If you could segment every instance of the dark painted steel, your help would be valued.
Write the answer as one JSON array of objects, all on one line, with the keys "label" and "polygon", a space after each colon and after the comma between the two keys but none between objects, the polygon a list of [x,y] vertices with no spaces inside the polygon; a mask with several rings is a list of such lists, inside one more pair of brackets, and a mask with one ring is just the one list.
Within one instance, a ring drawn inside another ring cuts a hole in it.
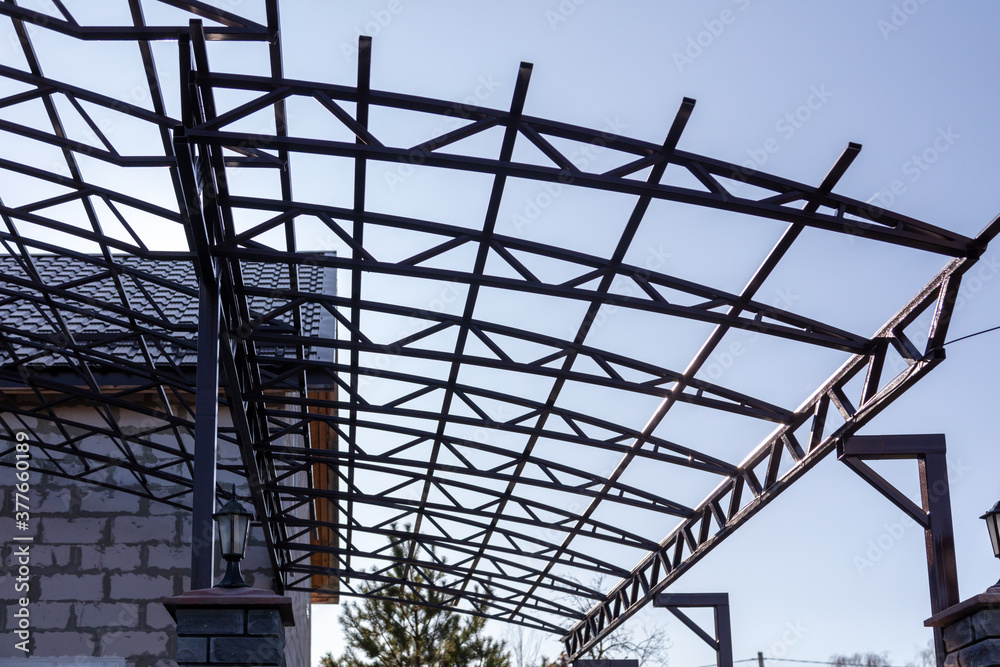
[{"label": "dark painted steel", "polygon": [[[906,369],[887,382],[866,401],[861,401],[840,427],[824,436],[827,408],[836,389],[840,390],[871,362],[870,355],[855,355],[798,410],[796,420],[780,429],[751,454],[741,471],[715,489],[695,510],[700,519],[687,519],[662,542],[660,548],[642,561],[628,578],[613,588],[605,600],[593,608],[585,621],[577,624],[565,638],[569,656],[582,654],[643,606],[733,531],[744,523],[834,449],[840,440],[851,435],[944,359],[938,348],[928,348],[920,358],[909,361]],[[890,342],[921,313],[947,300],[948,290],[941,287],[959,279],[975,263],[974,259],[955,259],[874,336]],[[811,435],[803,456],[784,474],[767,486],[761,485],[753,471],[758,466],[780,456],[799,428],[810,425]],[[1000,227],[995,219],[980,236],[994,236]],[[709,525],[704,540],[694,538],[701,521]],[[751,489],[751,499],[743,499],[746,486]],[[884,354],[884,346],[876,346],[874,354]],[[728,512],[722,506],[728,502]]]},{"label": "dark painted steel", "polygon": [[[596,174],[580,174],[573,177],[574,185],[612,192],[655,198],[800,224],[832,232],[849,234],[956,257],[965,256],[970,240],[965,238],[947,238],[919,229],[901,229],[884,227],[881,219],[874,225],[838,215],[819,213],[804,215],[801,211],[768,201],[738,198],[729,193],[717,194],[668,185],[643,183],[630,178],[614,178]],[[429,153],[420,156],[421,164],[425,166],[528,179],[552,183],[563,183],[567,177],[565,170],[550,167],[519,163],[506,164],[501,161],[485,158]],[[369,160],[394,163],[410,161],[415,157],[410,149],[350,144],[326,140],[271,137],[268,142],[272,148],[294,152],[353,158],[364,157]],[[223,147],[246,145],[251,136],[243,133],[193,129],[190,136],[198,142]],[[862,202],[852,202],[851,207],[859,213],[864,210]],[[808,198],[804,194],[795,199]]]},{"label": "dark painted steel", "polygon": [[[88,27],[57,18],[51,15],[19,7],[10,2],[0,4],[0,15],[5,15],[17,20],[32,23],[40,27],[67,35],[82,40],[117,41],[133,41],[140,42],[178,39],[187,35],[187,28],[180,26],[150,27]],[[206,29],[206,37],[211,40],[248,41],[270,41],[271,37],[266,27],[249,21],[241,21],[242,25]],[[225,22],[223,18],[227,13],[213,7],[208,11],[193,11],[194,6],[211,7],[202,3],[174,3],[169,0],[159,0],[168,4],[186,5],[187,10],[210,19]]]},{"label": "dark painted steel", "polygon": [[[346,595],[391,599],[394,566],[442,573],[453,609],[553,632],[567,632],[567,654],[573,659],[611,632],[943,359],[942,349],[962,277],[1000,228],[998,218],[976,240],[832,193],[861,146],[851,144],[818,187],[802,184],[682,150],[677,147],[694,102],[683,100],[662,145],[522,114],[529,66],[522,67],[509,110],[496,110],[371,89],[371,40],[360,39],[358,82],[353,87],[284,78],[278,0],[264,2],[265,24],[195,0],[161,0],[198,19],[179,26],[147,26],[139,0],[128,0],[130,24],[82,26],[61,5],[53,16],[0,2],[0,15],[13,24],[28,66],[0,64],[0,74],[22,91],[0,100],[0,109],[34,102],[46,110],[37,123],[0,125],[23,141],[61,154],[66,166],[43,169],[0,156],[0,169],[57,189],[36,202],[0,203],[0,243],[12,265],[0,274],[0,307],[20,308],[36,328],[0,322],[0,434],[28,429],[54,475],[107,487],[112,466],[134,478],[123,491],[204,514],[209,450],[198,446],[220,401],[233,420],[216,439],[239,450],[240,461],[217,468],[246,477],[280,589],[313,590],[313,574],[333,574]],[[851,332],[759,301],[755,296],[807,227],[958,257],[876,334]],[[790,224],[743,290],[732,294],[625,261],[654,201],[680,202]],[[637,199],[623,230],[604,253],[591,254],[500,233],[496,225],[511,179],[631,195]],[[702,379],[699,373],[729,330],[761,333],[775,344],[837,351],[847,361],[797,410]],[[375,162],[397,162],[485,175],[494,183],[482,223],[464,227],[369,210],[365,188]],[[34,30],[78,38],[135,41],[152,103],[138,105],[45,76],[31,43]],[[688,364],[678,371],[651,361],[647,350],[618,351],[589,333],[606,307],[704,326],[713,331]],[[720,457],[658,436],[656,427],[677,403],[776,424],[777,430],[746,456]],[[299,153],[347,157],[353,166],[353,202],[345,208],[294,200],[290,167]],[[556,337],[484,313],[484,293],[497,292],[578,305],[587,315]],[[372,283],[397,280],[456,284],[468,290],[453,312],[413,309],[367,293]],[[178,208],[87,181],[77,163],[79,154],[129,177],[148,167],[168,176]],[[567,398],[571,387],[660,402],[645,425],[584,413]],[[647,489],[624,475],[647,461],[684,475],[713,475],[719,485],[698,505],[675,498],[670,485]],[[466,122],[414,146],[393,145],[368,118],[387,111]],[[269,59],[262,77],[211,72],[208,40],[257,40]],[[304,135],[287,116],[286,105],[316,102],[351,133],[345,142]],[[151,39],[175,41],[181,88],[178,119],[168,115]],[[93,110],[125,116],[160,137],[139,154],[99,124]],[[187,236],[187,252],[152,252],[137,229],[132,211]],[[630,512],[677,525],[660,543],[598,514],[600,508]],[[294,229],[303,221],[329,231],[348,249],[343,256],[303,251]],[[253,167],[279,185],[274,197],[229,193],[232,170]],[[422,239],[406,257],[389,262],[370,239],[398,230]],[[600,145],[619,167],[597,171],[573,163],[567,145]],[[492,131],[504,136],[498,156],[472,157],[456,142]],[[353,289],[341,296],[304,282],[303,275],[350,271]],[[218,297],[199,322],[175,321],[176,298],[192,305],[208,289]],[[539,395],[479,383],[474,373],[495,373],[545,387]],[[63,100],[96,137],[83,142],[64,128],[56,101]],[[80,274],[67,280],[49,277],[39,252],[75,262]],[[233,123],[273,111],[273,135],[237,132]],[[384,316],[403,318],[413,327],[389,340],[368,323]],[[305,450],[309,430],[323,426],[340,440],[333,450]],[[931,315],[928,343],[920,350],[906,330],[923,312]],[[927,527],[937,520],[886,486],[882,491]],[[364,387],[370,380],[409,386],[399,395],[377,399]],[[335,488],[315,489],[308,476],[317,464],[336,472]],[[405,548],[403,562],[362,543],[386,537]],[[217,382],[210,382],[209,320],[218,322]],[[570,279],[546,279],[535,265],[540,262],[570,267]],[[621,580],[608,592],[572,579],[597,574]],[[926,452],[927,506],[942,465]],[[63,205],[83,207],[79,224],[70,224],[48,210]],[[638,562],[594,554],[595,544],[631,550]],[[667,168],[693,177],[694,188],[660,183]],[[139,415],[149,427],[135,434],[118,422],[117,413]],[[318,498],[337,507],[329,521],[318,521],[309,508]],[[316,334],[315,313],[334,319],[342,333]],[[336,545],[309,544],[309,533],[320,527],[336,535]],[[187,277],[162,275],[153,266],[187,262]],[[51,233],[97,248],[94,254],[59,246]],[[75,401],[93,408],[90,420],[60,410]],[[468,268],[446,261],[452,250],[476,256]],[[538,165],[515,160],[515,146],[540,154]],[[546,454],[546,445],[571,451],[583,464]],[[607,469],[589,470],[590,454],[613,457]],[[486,272],[488,255],[508,264],[510,273]],[[329,554],[335,566],[319,572],[310,554]],[[35,424],[48,426],[62,440],[45,443]],[[254,264],[276,269],[267,280],[252,278]],[[468,434],[479,431],[509,441],[482,443]],[[392,523],[417,519],[415,538]],[[311,384],[337,389],[338,395],[312,396]],[[594,603],[585,614],[559,595]],[[395,480],[384,488],[366,488],[371,477]],[[623,279],[637,288],[626,295],[611,288]],[[939,599],[950,599],[946,575],[938,581]],[[430,557],[431,545],[449,553],[448,563]],[[733,179],[754,186],[752,196],[733,188]],[[444,369],[438,374],[412,370],[417,363]],[[426,345],[437,335],[454,337],[448,345]],[[932,554],[948,552],[949,544],[930,541]],[[389,449],[370,446],[380,438],[395,439]],[[111,231],[97,206],[124,231]],[[852,466],[872,480],[861,460]]]},{"label": "dark painted steel", "polygon": [[[214,584],[215,549],[214,522],[215,503],[218,417],[219,357],[219,298],[217,290],[209,283],[203,284],[199,308],[198,363],[196,386],[194,467],[192,508],[191,589],[211,588]],[[208,276],[210,282],[215,277]]]},{"label": "dark painted steel", "polygon": [[[946,453],[946,440],[943,434],[924,435],[854,436],[838,445],[838,459],[844,462],[883,495],[903,510],[924,528],[932,615],[959,603],[959,594]],[[914,459],[918,460],[922,507],[918,507],[890,483],[865,464],[864,460],[882,460],[887,459]],[[935,650],[938,667],[944,667],[946,652],[942,630],[934,627]]]},{"label": "dark painted steel", "polygon": [[[369,118],[370,73],[371,67],[371,37],[360,36],[358,41],[357,102],[356,124],[360,132],[366,132]],[[353,224],[352,241],[360,248],[364,248],[366,174],[367,164],[363,155],[355,157],[353,204],[350,218]],[[351,289],[351,322],[361,322],[362,266],[352,268]],[[360,378],[360,349],[350,349],[350,394],[357,397]],[[348,407],[349,420],[347,444],[352,450],[357,442],[358,422],[357,404],[353,401]],[[346,481],[349,487],[354,485],[355,467],[349,465]],[[346,501],[346,516],[354,516],[354,499],[349,497]],[[358,345],[361,341],[361,332],[357,329],[351,329],[351,342]],[[352,543],[353,526],[348,526],[346,532],[346,543]],[[352,554],[346,554],[344,563],[350,569]],[[360,133],[355,141],[360,144],[365,142]]]},{"label": "dark painted steel", "polygon": [[[666,608],[670,612],[717,652],[717,667],[733,667],[733,654],[729,598],[727,593],[709,594],[680,594],[660,593],[654,600],[654,606]],[[711,636],[680,610],[692,607],[713,607],[713,614],[715,637]]]}]

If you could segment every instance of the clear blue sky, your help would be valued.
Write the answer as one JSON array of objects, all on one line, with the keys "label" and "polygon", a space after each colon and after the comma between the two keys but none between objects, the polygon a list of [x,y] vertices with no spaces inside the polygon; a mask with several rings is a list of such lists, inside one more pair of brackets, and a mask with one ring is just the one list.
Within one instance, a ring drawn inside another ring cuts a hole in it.
[{"label": "clear blue sky", "polygon": [[[1000,62],[1000,48],[993,34],[1000,8],[980,3],[858,1],[831,3],[771,2],[556,2],[453,3],[402,1],[339,3],[319,11],[330,20],[301,22],[303,3],[286,4],[283,20],[297,40],[284,46],[288,74],[348,83],[354,80],[353,46],[359,33],[373,35],[373,87],[457,100],[480,94],[484,106],[507,107],[519,61],[535,63],[525,113],[598,128],[617,122],[628,135],[661,142],[682,96],[699,101],[679,147],[737,163],[754,159],[763,171],[816,184],[850,140],[865,147],[837,191],[864,200],[880,194],[886,204],[894,180],[904,186],[889,208],[972,236],[1000,211],[997,183],[1000,136],[996,128],[1000,101],[990,74]],[[888,651],[894,664],[902,664],[931,638],[921,623],[929,614],[923,535],[912,524],[897,526],[901,513],[832,458],[811,473],[680,581],[674,591],[728,591],[731,596],[736,659],[751,657],[759,650],[776,657],[824,660],[834,652]],[[945,432],[955,475],[952,488],[961,591],[963,598],[983,590],[1000,576],[979,515],[999,497],[996,418],[999,333],[948,346],[949,360],[862,431],[866,433]],[[945,263],[938,257],[892,255],[891,268],[871,263],[880,254],[836,254],[849,278],[834,280],[823,257],[842,250],[824,237],[795,268],[807,276],[813,262],[822,280],[789,280],[770,286],[776,299],[784,286],[807,308],[817,302],[847,317],[857,311],[860,333],[870,333]],[[989,251],[980,283],[969,274],[966,304],[955,314],[952,337],[1000,324],[1000,281],[993,279],[1000,250]],[[711,663],[712,655],[676,621],[667,624],[673,666]],[[315,654],[337,646],[336,631],[323,632],[329,609],[316,609]],[[915,494],[916,467],[900,463],[880,470]],[[913,161],[936,143],[940,150],[932,165]],[[887,286],[887,295],[869,299],[867,280]],[[650,610],[635,620],[659,624],[665,612]],[[761,162],[761,150],[770,138],[779,146]],[[687,267],[680,251],[671,260]]]},{"label": "clear blue sky", "polygon": [[[699,3],[568,0],[473,2],[394,0],[337,3],[285,0],[282,6],[284,63],[288,77],[352,84],[355,80],[357,36],[373,35],[372,87],[507,109],[520,61],[535,63],[525,113],[661,143],[683,96],[698,101],[679,148],[816,185],[850,141],[865,147],[836,191],[972,236],[1000,211],[997,67],[1000,63],[1000,6],[937,0],[847,0],[835,3],[717,0]],[[736,659],[751,658],[760,650],[772,657],[823,660],[835,652],[888,651],[893,665],[901,665],[931,638],[921,622],[930,614],[922,533],[883,498],[832,458],[820,465],[680,580],[673,592],[730,592]],[[1000,577],[979,515],[1000,498],[996,418],[1000,338],[1000,331],[948,346],[948,360],[861,432],[866,434],[943,432],[948,438],[961,597],[980,592]],[[869,335],[945,264],[944,258],[825,235],[805,234],[784,268],[765,284],[761,299]],[[737,291],[781,230],[771,222],[750,219],[719,222],[699,210],[653,206],[663,228],[635,244],[672,274]],[[449,187],[423,173],[410,176],[372,166],[368,175],[371,207],[456,223],[484,207],[483,181],[472,177]],[[501,232],[549,242],[600,245],[606,219],[619,224],[628,202],[562,199],[525,228],[516,218],[540,188],[511,184],[498,224]],[[794,408],[829,372],[827,361],[759,375],[772,350],[763,342],[735,366],[716,356],[723,383]],[[970,274],[951,327],[951,339],[1000,324],[1000,247],[994,247]],[[82,70],[68,39],[41,36],[38,48],[49,53],[47,74],[121,96],[143,80],[137,71],[123,69],[117,79]],[[350,171],[295,157],[296,197],[342,204],[350,202]],[[210,44],[213,69],[258,73],[266,60],[260,45]],[[708,664],[713,655],[676,621],[667,624],[674,666]],[[708,447],[748,435],[734,432],[729,422],[689,423],[679,418],[677,432]],[[314,608],[314,658],[341,645],[332,607]],[[621,318],[594,335],[653,347],[663,339]],[[664,350],[664,364],[681,367],[700,336],[679,329]],[[383,142],[401,142],[434,128],[395,123],[379,118]],[[916,492],[916,466],[900,464],[878,468],[912,494]],[[92,24],[125,4],[66,2]],[[313,120],[310,109],[290,107],[292,132]],[[180,13],[149,6],[148,23],[166,23]],[[236,188],[268,187],[255,172],[233,182]],[[1,40],[0,62],[22,61],[8,39]],[[260,15],[260,1],[232,0],[236,11]],[[659,624],[665,612],[649,609],[632,622]],[[153,47],[161,62],[176,63],[170,44]],[[389,257],[399,239],[371,237]],[[339,247],[335,238],[317,237],[314,248]],[[100,46],[114,67],[119,45]],[[144,193],[171,206],[169,190]],[[164,70],[167,94],[177,85]],[[132,130],[126,123],[115,128],[120,138]],[[551,657],[560,647],[552,641],[544,651]],[[160,248],[178,242],[164,235]],[[0,115],[19,121],[10,108]]]}]

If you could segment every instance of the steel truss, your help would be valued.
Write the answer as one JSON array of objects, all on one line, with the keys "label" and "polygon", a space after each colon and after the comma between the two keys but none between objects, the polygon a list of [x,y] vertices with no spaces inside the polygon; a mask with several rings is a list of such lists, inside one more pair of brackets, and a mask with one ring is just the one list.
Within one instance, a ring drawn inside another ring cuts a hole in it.
[{"label": "steel truss", "polygon": [[[43,324],[37,330],[0,322],[2,398],[7,435],[29,428],[47,458],[38,469],[190,508],[196,476],[193,434],[215,431],[215,401],[197,392],[196,362],[214,359],[211,321],[219,321],[218,379],[201,367],[200,384],[222,389],[232,423],[219,436],[240,450],[241,462],[282,589],[334,593],[375,597],[389,594],[394,556],[385,539],[406,545],[405,567],[443,573],[452,605],[462,611],[562,634],[571,659],[584,654],[944,359],[943,344],[961,279],[1000,228],[997,220],[973,239],[832,192],[861,147],[851,143],[818,186],[798,183],[678,149],[695,101],[684,98],[661,144],[615,135],[524,114],[532,66],[521,64],[509,110],[462,107],[461,126],[410,146],[392,145],[373,119],[381,112],[454,118],[454,103],[371,89],[371,40],[360,39],[357,84],[339,86],[284,77],[277,0],[266,0],[266,16],[254,20],[195,1],[159,0],[192,16],[186,25],[148,26],[140,0],[128,0],[128,25],[84,26],[57,0],[53,17],[6,2],[0,8],[21,41],[26,67],[0,63],[0,76],[22,89],[0,100],[0,110],[41,103],[45,118],[33,125],[0,118],[0,131],[62,155],[66,168],[46,168],[0,154],[0,169],[55,193],[0,206],[7,267],[0,279],[0,307],[30,314]],[[857,237],[952,258],[943,270],[875,334],[868,336],[767,304],[757,294],[806,229]],[[668,202],[788,224],[783,234],[739,293],[637,265],[628,252],[657,202]],[[613,247],[591,253],[505,234],[497,221],[514,180],[630,196],[633,207]],[[701,372],[726,335],[742,329],[791,347],[837,352],[843,365],[795,409],[711,381]],[[385,213],[370,195],[369,172],[396,162],[449,173],[479,174],[491,184],[483,218],[462,225]],[[147,107],[46,76],[32,41],[34,30],[78,39],[134,42],[150,94]],[[630,314],[710,327],[710,333],[684,368],[668,368],[641,349],[620,350],[594,340],[595,326],[609,305]],[[713,453],[666,438],[657,429],[678,405],[775,425],[772,434],[739,455]],[[353,169],[351,205],[324,204],[293,197],[296,161],[306,154],[341,159]],[[485,312],[485,294],[577,305],[582,315],[564,335],[544,333]],[[207,41],[258,41],[268,54],[268,70],[255,76],[213,71]],[[166,175],[176,207],[86,177],[92,165],[126,174],[142,168]],[[380,284],[451,284],[463,291],[454,310],[412,307]],[[103,131],[94,114],[122,115],[153,130],[160,145],[149,154],[136,154]],[[573,399],[580,391],[657,404],[644,420],[607,418]],[[289,103],[318,104],[351,140],[326,139],[289,122]],[[631,481],[642,466],[655,466],[671,479],[714,480],[704,500],[675,496],[668,486]],[[600,172],[577,165],[566,146],[601,145],[620,165]],[[278,195],[233,193],[231,181],[246,168],[274,177]],[[186,235],[185,251],[159,251],[138,218]],[[393,259],[372,240],[389,232],[422,238],[403,259]],[[305,221],[335,236],[347,252],[316,251],[298,230]],[[607,516],[608,508],[657,523],[673,522],[666,539]],[[305,284],[308,272],[336,272],[350,283],[340,294]],[[464,153],[461,142],[492,134],[500,138],[496,158]],[[180,68],[179,103],[172,108],[159,80],[163,70]],[[182,298],[203,314],[193,322],[163,312],[161,304]],[[85,272],[69,277],[52,272],[41,253],[54,253]],[[177,61],[157,63],[150,45],[154,39],[177,44]],[[93,134],[76,136],[63,121],[67,103]],[[336,434],[334,447],[302,446],[321,427]],[[241,132],[239,123],[264,113],[273,130]],[[931,322],[925,345],[907,330],[925,313]],[[407,321],[397,337],[373,323],[386,316]],[[341,333],[311,326],[307,312],[336,322]],[[542,391],[521,391],[486,380],[499,375]],[[62,408],[84,405],[98,419],[79,419]],[[541,267],[569,267],[570,278],[548,278]],[[82,215],[69,221],[56,212],[63,205],[79,206]],[[143,429],[123,429],[122,414],[143,418]],[[160,271],[172,261],[190,267],[184,277]],[[532,162],[514,155],[526,142],[540,157]],[[595,575],[619,581],[609,589],[586,581]],[[295,482],[319,470],[328,484]],[[128,483],[106,477],[113,467],[129,474]],[[57,441],[40,435],[42,423],[59,434]],[[590,462],[610,455],[617,463],[602,467]],[[467,263],[449,259],[457,250],[469,253]],[[274,269],[266,281],[251,266]],[[668,177],[677,170],[697,187]],[[430,585],[410,583],[419,596]]]}]

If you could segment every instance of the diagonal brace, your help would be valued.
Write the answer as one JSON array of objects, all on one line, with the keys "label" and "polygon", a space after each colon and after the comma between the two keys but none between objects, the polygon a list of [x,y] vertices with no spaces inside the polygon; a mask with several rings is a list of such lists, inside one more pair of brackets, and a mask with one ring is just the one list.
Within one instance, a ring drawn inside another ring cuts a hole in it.
[{"label": "diagonal brace", "polygon": [[[664,607],[694,632],[717,653],[717,667],[733,667],[733,658],[730,613],[728,593],[702,594],[682,594],[658,593],[653,603],[655,607]],[[680,610],[681,607],[712,607],[714,612],[715,637],[712,636]]]}]

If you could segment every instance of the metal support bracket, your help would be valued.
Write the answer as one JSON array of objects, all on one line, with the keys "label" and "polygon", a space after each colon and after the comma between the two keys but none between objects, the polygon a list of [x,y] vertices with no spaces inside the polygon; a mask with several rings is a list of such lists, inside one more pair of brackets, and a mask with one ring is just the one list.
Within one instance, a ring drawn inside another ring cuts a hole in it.
[{"label": "metal support bracket", "polygon": [[[946,456],[946,443],[944,434],[925,434],[920,435],[854,436],[841,441],[837,447],[839,459],[924,528],[932,613],[936,614],[959,602],[959,595]],[[917,505],[871,468],[864,460],[916,459],[919,465],[921,506]],[[934,628],[934,640],[938,666],[943,667],[945,652],[941,628]]]},{"label": "metal support bracket", "polygon": [[[655,607],[664,607],[715,650],[717,655],[717,667],[733,667],[733,656],[729,602],[728,593],[700,594],[682,594],[658,593],[653,603]],[[714,607],[715,637],[711,635],[680,610],[681,607]]]}]

